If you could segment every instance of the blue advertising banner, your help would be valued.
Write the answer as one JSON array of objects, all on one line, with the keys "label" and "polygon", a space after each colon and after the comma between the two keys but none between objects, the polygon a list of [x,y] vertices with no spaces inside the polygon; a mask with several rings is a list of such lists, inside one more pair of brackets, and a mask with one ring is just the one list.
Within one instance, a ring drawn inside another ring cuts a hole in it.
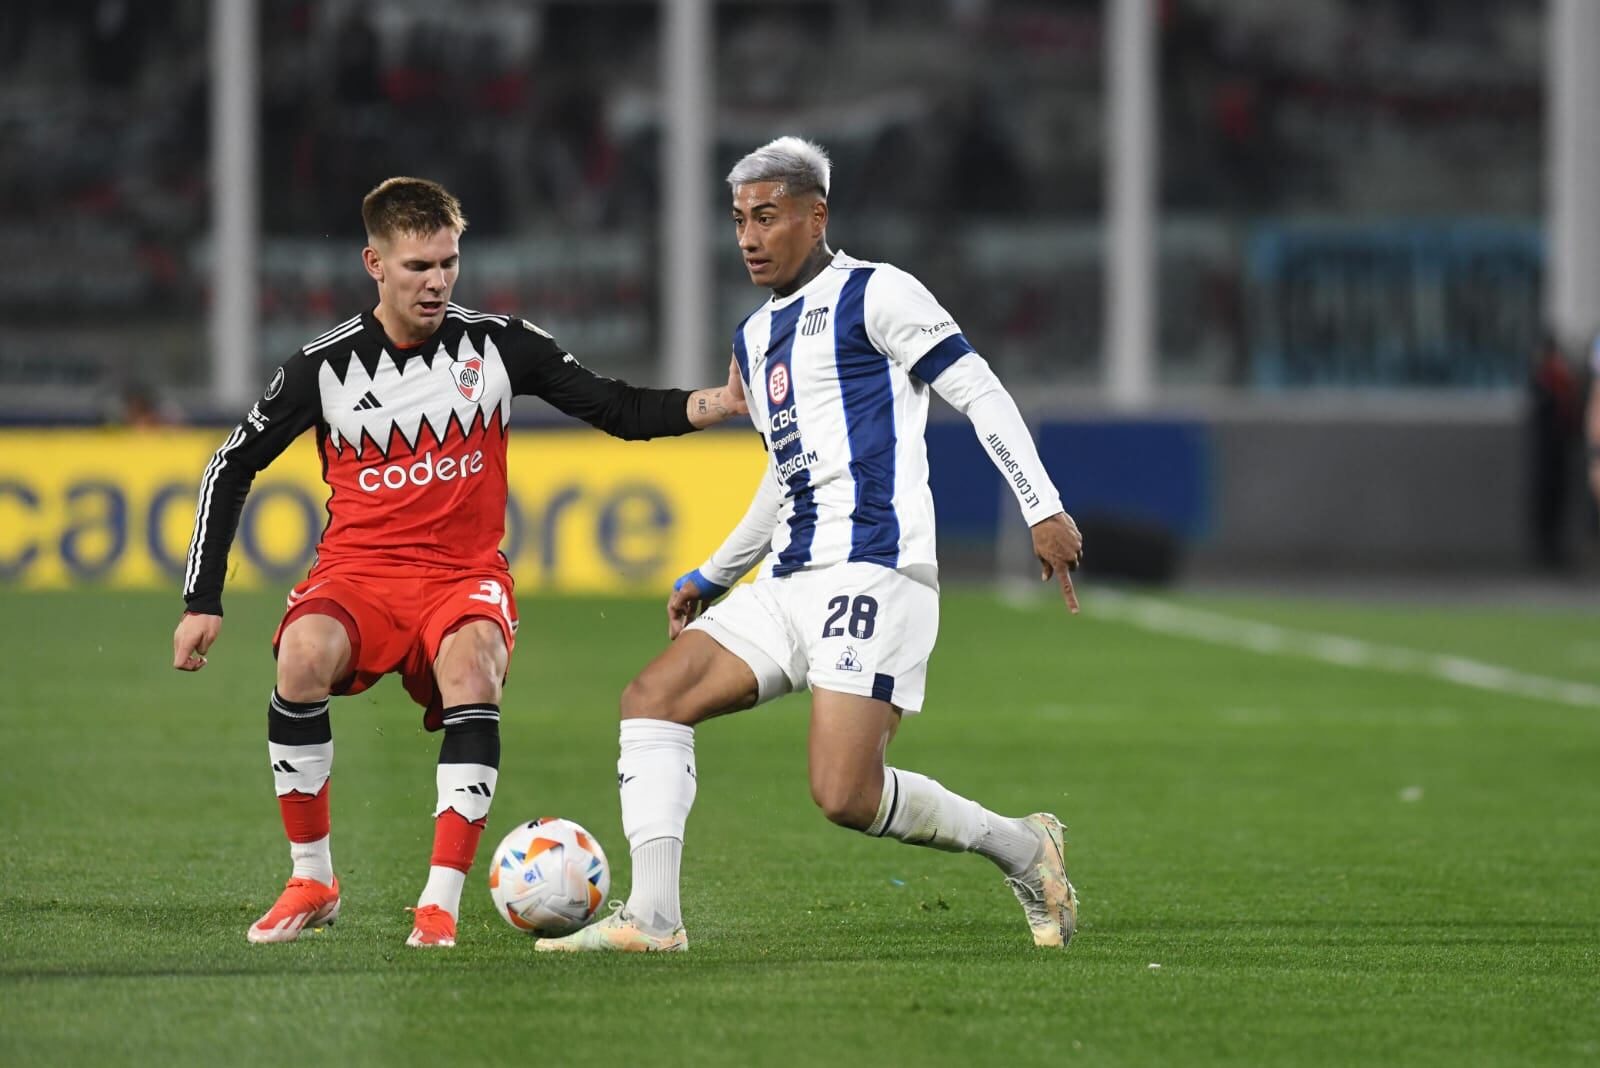
[{"label": "blue advertising banner", "polygon": [[1290,223],[1259,226],[1250,238],[1248,256],[1252,382],[1263,387],[1427,387],[1498,388],[1518,385],[1525,379],[1528,356],[1541,335],[1544,245],[1537,225],[1478,222],[1374,224]]}]

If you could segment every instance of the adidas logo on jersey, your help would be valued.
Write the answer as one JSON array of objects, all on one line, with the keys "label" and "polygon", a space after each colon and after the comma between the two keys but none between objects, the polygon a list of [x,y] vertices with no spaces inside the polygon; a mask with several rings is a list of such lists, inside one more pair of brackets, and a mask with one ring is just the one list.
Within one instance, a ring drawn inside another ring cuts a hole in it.
[{"label": "adidas logo on jersey", "polygon": [[370,410],[382,407],[382,403],[371,391],[367,391],[364,395],[354,406],[352,410],[357,411],[363,411]]}]

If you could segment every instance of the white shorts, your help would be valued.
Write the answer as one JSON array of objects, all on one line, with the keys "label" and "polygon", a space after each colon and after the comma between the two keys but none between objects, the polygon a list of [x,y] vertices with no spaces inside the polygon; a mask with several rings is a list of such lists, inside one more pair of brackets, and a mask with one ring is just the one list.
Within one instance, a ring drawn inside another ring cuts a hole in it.
[{"label": "white shorts", "polygon": [[928,660],[937,638],[939,611],[937,591],[892,569],[869,563],[847,563],[777,578],[764,578],[737,588],[688,626],[703,631],[750,666],[759,683],[758,703],[803,688],[830,690],[887,701],[905,713],[917,713],[923,704]]}]

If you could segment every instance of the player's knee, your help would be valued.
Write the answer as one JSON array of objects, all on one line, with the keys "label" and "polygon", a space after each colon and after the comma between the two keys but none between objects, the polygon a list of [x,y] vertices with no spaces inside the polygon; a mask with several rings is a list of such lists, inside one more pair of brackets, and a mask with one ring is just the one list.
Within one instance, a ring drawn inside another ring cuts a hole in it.
[{"label": "player's knee", "polygon": [[619,700],[619,709],[621,718],[670,718],[665,712],[663,706],[665,695],[664,690],[653,682],[646,674],[637,676],[626,685]]},{"label": "player's knee", "polygon": [[434,664],[434,680],[447,706],[473,702],[499,703],[501,695],[501,680],[506,674],[506,659],[496,631],[489,637],[469,627],[455,632],[458,637]]},{"label": "player's knee", "polygon": [[330,652],[313,640],[302,639],[287,639],[281,644],[278,652],[276,685],[278,693],[287,700],[300,702],[319,701],[328,698],[335,680],[333,676],[338,666],[337,650]]},{"label": "player's knee", "polygon": [[659,675],[647,671],[629,682],[623,691],[619,703],[620,714],[622,719],[647,718],[693,725],[702,718],[684,694],[663,683]]},{"label": "player's knee", "polygon": [[449,704],[476,702],[498,703],[501,695],[502,668],[493,648],[486,643],[454,644],[448,656],[441,657],[435,667],[435,679],[441,693]]},{"label": "player's knee", "polygon": [[639,677],[635,677],[624,688],[619,699],[619,712],[622,719],[647,717],[648,688]]},{"label": "player's knee", "polygon": [[863,830],[870,826],[876,816],[876,798],[868,799],[856,783],[840,779],[821,779],[814,777],[811,784],[812,799],[831,823],[851,829]]},{"label": "player's knee", "polygon": [[327,698],[342,672],[346,670],[351,648],[344,626],[332,618],[313,614],[296,619],[285,630],[280,639],[277,651],[277,686],[280,696],[292,701],[319,701]]}]

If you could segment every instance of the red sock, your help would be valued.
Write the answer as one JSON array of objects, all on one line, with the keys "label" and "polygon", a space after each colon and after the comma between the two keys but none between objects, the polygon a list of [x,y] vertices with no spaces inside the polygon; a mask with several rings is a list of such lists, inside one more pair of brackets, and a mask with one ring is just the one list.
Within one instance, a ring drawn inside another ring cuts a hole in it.
[{"label": "red sock", "polygon": [[434,842],[431,864],[455,869],[464,873],[470,871],[487,818],[476,821],[468,821],[451,807],[436,817]]},{"label": "red sock", "polygon": [[278,798],[283,823],[289,840],[296,843],[312,842],[327,837],[330,831],[329,792],[330,780],[325,782],[316,795],[308,795],[295,790]]}]

